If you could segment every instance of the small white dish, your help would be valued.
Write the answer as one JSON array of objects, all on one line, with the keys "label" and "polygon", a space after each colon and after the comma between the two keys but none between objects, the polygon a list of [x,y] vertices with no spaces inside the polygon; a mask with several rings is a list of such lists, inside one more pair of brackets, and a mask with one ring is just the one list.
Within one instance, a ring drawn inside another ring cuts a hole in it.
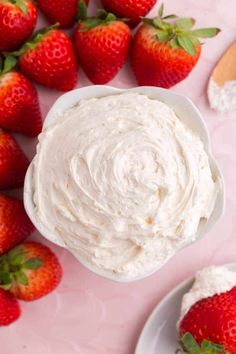
[{"label": "small white dish", "polygon": [[[174,354],[178,346],[178,336],[176,328],[176,324],[179,318],[180,314],[181,302],[184,295],[191,288],[194,278],[191,278],[181,283],[166,296],[162,300],[156,307],[151,314],[143,328],[136,347],[135,354]],[[225,266],[236,273],[236,264],[228,264]]]},{"label": "small white dish", "polygon": [[[50,110],[44,122],[44,129],[53,124],[60,114],[77,103],[82,99],[88,99],[94,97],[100,97],[108,95],[117,94],[127,91],[140,93],[161,101],[172,107],[179,118],[188,126],[200,136],[205,146],[206,151],[208,152],[213,178],[220,180],[220,189],[212,215],[209,219],[200,223],[197,234],[197,240],[208,232],[222,215],[224,211],[224,184],[221,172],[217,164],[212,155],[210,140],[206,125],[201,114],[191,101],[186,97],[165,89],[153,87],[138,87],[126,90],[107,86],[94,85],[71,91],[61,96],[54,104]],[[40,233],[46,238],[52,242],[58,245],[66,248],[66,245],[54,235],[49,233],[47,229],[37,221],[33,199],[32,177],[33,171],[33,163],[31,163],[26,174],[24,188],[24,203],[26,211],[31,220]],[[160,269],[154,268],[149,273],[136,278],[128,279],[122,276],[118,277],[113,275],[111,272],[98,269],[77,255],[73,249],[68,250],[86,267],[95,273],[111,280],[121,282],[128,282],[143,279]]]}]

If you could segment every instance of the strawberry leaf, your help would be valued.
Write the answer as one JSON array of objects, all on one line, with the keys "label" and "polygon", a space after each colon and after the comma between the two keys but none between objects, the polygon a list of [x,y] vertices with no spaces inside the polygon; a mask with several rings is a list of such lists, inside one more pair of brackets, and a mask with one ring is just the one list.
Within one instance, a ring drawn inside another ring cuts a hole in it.
[{"label": "strawberry leaf", "polygon": [[12,280],[9,272],[0,272],[0,282],[2,286],[2,282],[5,286],[5,284],[8,284],[12,282]]},{"label": "strawberry leaf", "polygon": [[117,19],[115,15],[112,13],[108,13],[105,19],[105,23],[109,24],[111,22],[116,20]]},{"label": "strawberry leaf", "polygon": [[22,252],[22,253],[17,254],[12,257],[11,257],[10,261],[10,265],[13,266],[19,266],[23,264],[21,263],[24,263],[26,252]]},{"label": "strawberry leaf", "polygon": [[0,259],[0,272],[9,272],[9,265],[7,259],[7,255],[5,254],[1,256]]},{"label": "strawberry leaf", "polygon": [[105,9],[98,9],[97,11],[100,19],[105,19],[107,17],[108,13]]},{"label": "strawberry leaf", "polygon": [[213,343],[212,342],[207,340],[203,340],[201,347],[202,350],[206,352],[221,353],[223,352],[224,348],[224,346]]},{"label": "strawberry leaf", "polygon": [[28,260],[23,264],[23,266],[26,270],[27,269],[35,270],[39,268],[43,265],[43,263],[40,259],[36,258],[32,258]]},{"label": "strawberry leaf", "polygon": [[217,28],[201,28],[203,29],[198,29],[191,31],[191,34],[196,37],[205,38],[211,38],[217,35],[221,30]]},{"label": "strawberry leaf", "polygon": [[[198,47],[202,44],[199,40],[199,38],[210,38],[216,36],[221,30],[217,28],[203,28],[192,30],[193,26],[195,25],[195,21],[193,18],[181,17],[179,18],[175,15],[163,16],[164,10],[163,3],[159,10],[157,17],[152,19],[146,18],[143,19],[143,22],[147,24],[156,28],[156,39],[163,42],[169,42],[173,49],[181,48],[185,50],[186,52],[192,56],[196,56]],[[165,32],[161,33],[160,31]]]},{"label": "strawberry leaf", "polygon": [[23,44],[23,46],[18,50],[10,53],[11,56],[15,57],[19,57],[25,53],[29,49],[33,49],[37,44],[37,43],[41,41],[44,36],[45,35],[51,31],[58,28],[59,27],[59,23],[56,23],[51,26],[43,28],[42,28],[35,32],[32,36],[27,42]]},{"label": "strawberry leaf", "polygon": [[170,15],[169,15],[162,17],[163,20],[170,19],[175,19],[178,17],[176,15],[172,14]]},{"label": "strawberry leaf", "polygon": [[103,9],[98,9],[98,17],[87,17],[84,19],[80,20],[80,24],[81,23],[84,25],[80,27],[80,32],[84,32],[94,27],[96,27],[102,24],[105,25],[109,25],[111,22],[116,21],[127,22],[130,20],[126,18],[117,18],[116,15]]},{"label": "strawberry leaf", "polygon": [[23,14],[26,16],[28,11],[27,8],[27,7],[24,0],[15,0],[15,4],[19,7]]},{"label": "strawberry leaf", "polygon": [[16,255],[20,253],[24,252],[24,250],[21,245],[19,245],[17,246],[12,249],[7,253],[7,257],[10,259]]},{"label": "strawberry leaf", "polygon": [[189,30],[190,29],[194,26],[195,22],[195,20],[191,18],[178,18],[176,22],[176,26],[181,29]]},{"label": "strawberry leaf", "polygon": [[23,44],[23,46],[18,50],[10,53],[10,55],[16,58],[21,56],[23,54],[29,49],[30,49],[34,48],[35,44],[31,42],[25,42],[27,43]]},{"label": "strawberry leaf", "polygon": [[13,284],[2,284],[4,285],[0,285],[0,288],[6,290],[6,291],[10,289],[12,285]]},{"label": "strawberry leaf", "polygon": [[18,246],[14,248],[7,253],[7,259],[10,267],[12,266],[16,266],[21,265],[24,261],[25,255],[26,257],[26,252],[24,250],[21,246]]},{"label": "strawberry leaf", "polygon": [[201,354],[201,349],[194,337],[193,338],[192,334],[187,332],[188,333],[185,333],[181,340],[183,344],[184,349],[189,353],[194,354]]},{"label": "strawberry leaf", "polygon": [[153,19],[148,18],[144,18],[143,21],[144,23],[149,25],[153,26]]},{"label": "strawberry leaf", "polygon": [[170,44],[173,49],[177,49],[181,47],[180,46],[177,40],[177,38],[173,38],[172,40],[171,38]]},{"label": "strawberry leaf", "polygon": [[117,20],[125,22],[127,22],[130,20],[127,18],[120,18],[118,19],[116,15],[103,9],[98,9],[97,11],[99,16],[97,17],[102,20],[106,23],[107,23]]},{"label": "strawberry leaf", "polygon": [[103,22],[101,19],[97,18],[91,18],[87,19],[87,20],[83,22],[83,27],[79,30],[82,32],[83,32],[99,25]]},{"label": "strawberry leaf", "polygon": [[198,38],[196,37],[194,37],[190,35],[186,36],[190,39],[193,44],[193,45],[198,46],[196,45],[201,45],[201,44]]},{"label": "strawberry leaf", "polygon": [[58,29],[59,27],[59,23],[56,23],[52,25],[51,26],[42,28],[35,32],[28,42],[26,43],[32,43],[34,44],[40,41],[43,36],[51,31],[55,29]]},{"label": "strawberry leaf", "polygon": [[0,56],[0,74],[2,72],[3,66],[3,59],[1,55]]},{"label": "strawberry leaf", "polygon": [[156,28],[164,30],[168,28],[170,26],[164,22],[160,17],[157,17],[153,19],[153,23]]},{"label": "strawberry leaf", "polygon": [[80,0],[78,3],[78,12],[76,18],[78,20],[86,20],[88,16],[87,15],[87,6],[84,1],[85,0]]},{"label": "strawberry leaf", "polygon": [[15,272],[14,275],[16,279],[20,284],[24,285],[28,285],[28,279],[24,272],[22,271],[17,271],[19,272]]},{"label": "strawberry leaf", "polygon": [[17,59],[13,56],[9,54],[7,54],[4,62],[2,72],[0,73],[4,74],[9,72],[15,67],[17,63]]},{"label": "strawberry leaf", "polygon": [[195,56],[196,54],[196,50],[194,45],[191,40],[190,38],[189,40],[189,38],[185,36],[179,36],[181,35],[177,36],[177,40],[180,46],[181,47],[189,54],[192,56]]},{"label": "strawberry leaf", "polygon": [[214,343],[208,340],[203,340],[200,347],[199,345],[191,333],[187,332],[186,332],[183,337],[182,336],[181,343],[182,349],[177,349],[176,354],[178,353],[187,354],[231,354],[227,352],[226,353],[224,346]]},{"label": "strawberry leaf", "polygon": [[163,31],[159,30],[156,35],[157,39],[162,42],[167,42],[169,40],[170,36],[168,32],[167,31]]},{"label": "strawberry leaf", "polygon": [[159,9],[158,14],[159,17],[162,18],[164,13],[164,4],[162,3]]}]

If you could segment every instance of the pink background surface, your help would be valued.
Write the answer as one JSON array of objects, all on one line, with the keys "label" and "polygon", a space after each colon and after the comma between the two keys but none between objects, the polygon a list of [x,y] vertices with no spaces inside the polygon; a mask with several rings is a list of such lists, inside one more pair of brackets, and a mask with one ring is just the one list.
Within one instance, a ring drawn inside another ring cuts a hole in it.
[{"label": "pink background surface", "polygon": [[[224,217],[205,238],[180,252],[160,271],[147,279],[132,284],[119,284],[100,278],[82,267],[67,251],[50,244],[60,259],[64,269],[64,277],[58,289],[48,296],[32,303],[21,303],[22,309],[22,316],[19,321],[8,327],[0,329],[0,354],[132,354],[140,332],[149,314],[156,305],[174,286],[187,277],[193,275],[196,270],[208,265],[235,262],[236,258],[236,204],[235,200],[236,190],[236,156],[235,152],[236,136],[236,112],[223,116],[212,111],[209,107],[206,95],[207,82],[213,67],[224,51],[236,37],[236,0],[165,0],[166,12],[187,16],[195,17],[199,26],[219,26],[222,30],[221,34],[215,39],[210,40],[204,46],[200,61],[188,79],[173,88],[173,91],[188,95],[203,113],[211,135],[214,153],[223,171],[226,183],[226,211]],[[128,64],[110,84],[117,87],[132,87],[136,85]],[[44,89],[39,87],[41,105],[44,116],[60,93]],[[26,138],[17,137],[27,154],[32,157],[36,142]],[[80,69],[78,87],[85,86],[90,84]],[[36,234],[36,238],[45,243],[49,243]],[[93,2],[100,7],[99,2]]]}]

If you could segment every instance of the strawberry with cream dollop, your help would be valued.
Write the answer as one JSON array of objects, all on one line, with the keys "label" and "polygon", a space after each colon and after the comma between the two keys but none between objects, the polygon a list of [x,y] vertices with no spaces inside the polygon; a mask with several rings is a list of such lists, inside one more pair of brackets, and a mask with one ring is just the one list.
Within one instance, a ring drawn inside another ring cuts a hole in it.
[{"label": "strawberry with cream dollop", "polygon": [[195,353],[202,354],[212,353],[231,354],[236,354],[236,348],[236,273],[225,267],[218,267],[212,266],[197,273],[195,281],[189,292],[185,294],[182,301],[181,314],[178,325],[178,329],[184,352],[191,354]]}]

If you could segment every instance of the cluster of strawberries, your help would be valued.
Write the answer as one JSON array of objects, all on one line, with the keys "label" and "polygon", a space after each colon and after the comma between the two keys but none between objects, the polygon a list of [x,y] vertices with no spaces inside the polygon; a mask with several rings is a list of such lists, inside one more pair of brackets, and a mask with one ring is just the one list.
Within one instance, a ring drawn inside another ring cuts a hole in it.
[{"label": "cluster of strawberries", "polygon": [[[57,258],[49,248],[39,243],[31,241],[21,243],[33,232],[34,228],[25,211],[22,201],[0,194],[0,289],[0,326],[7,325],[19,318],[20,314],[20,306],[17,299],[28,301],[35,300],[49,293],[59,284],[62,274],[62,269]],[[20,151],[15,156],[16,160],[18,156],[21,161],[22,165],[26,166],[27,162],[22,156]],[[5,133],[0,133],[0,150],[2,149],[2,145]],[[11,140],[13,151],[15,147],[14,140]],[[20,175],[16,185],[19,185],[21,176]]]},{"label": "cluster of strawberries", "polygon": [[[105,10],[99,10],[99,17],[88,17],[87,10],[88,0],[37,0],[37,6],[31,0],[0,0],[0,7],[0,82],[0,123],[2,127],[32,136],[37,135],[41,128],[41,117],[36,90],[30,81],[35,82],[50,88],[65,91],[73,89],[77,83],[78,71],[78,64],[82,67],[89,79],[95,84],[104,84],[112,80],[122,66],[127,60],[130,52],[131,65],[139,85],[151,85],[169,88],[186,77],[198,61],[201,50],[200,38],[214,37],[220,30],[212,28],[192,30],[195,22],[192,18],[179,18],[175,15],[163,16],[163,5],[160,9],[157,17],[153,19],[144,18],[157,1],[155,0],[101,0]],[[37,20],[38,7],[53,25],[34,32]],[[64,28],[71,27],[76,23],[72,41],[59,27]],[[131,29],[140,22],[143,17],[143,23],[139,28],[132,39]]]},{"label": "cluster of strawberries", "polygon": [[[8,190],[22,187],[29,161],[14,138],[7,131],[11,131],[21,133],[31,137],[38,135],[42,127],[42,121],[36,89],[28,79],[21,73],[13,69],[16,63],[16,58],[7,52],[17,49],[31,34],[36,24],[37,13],[35,5],[29,1],[0,1],[0,49],[2,53],[0,60],[0,128],[0,184],[0,190]],[[23,201],[0,193],[0,317],[0,326],[7,325],[16,320],[20,315],[20,306],[17,299],[28,301],[37,299],[51,292],[59,284],[62,274],[62,269],[56,257],[49,248],[36,242],[22,242],[33,233],[34,228],[25,211]]]},{"label": "cluster of strawberries", "polygon": [[[25,211],[22,200],[12,198],[0,193],[0,326],[9,324],[17,319],[20,315],[20,308],[17,298],[24,300],[33,300],[45,295],[54,289],[60,281],[62,273],[61,267],[55,255],[47,247],[35,242],[26,242],[20,245],[18,245],[22,242],[33,232],[34,228]],[[27,158],[14,138],[7,132],[0,129],[0,190],[8,190],[22,187],[25,175],[29,162]],[[8,121],[8,128],[17,131],[30,135],[35,135],[41,130],[41,118],[35,121],[31,128],[27,125],[27,121],[29,112],[25,111],[25,120],[19,120],[19,124],[15,126],[14,119]],[[19,81],[18,91],[15,87],[15,94],[19,96],[18,103],[21,104],[21,100],[30,101],[27,91],[27,86],[36,96],[36,91],[26,79],[14,78]],[[8,89],[5,93],[6,100],[11,114],[11,104],[12,94],[8,95]],[[1,121],[5,119],[0,101],[0,126],[6,128]],[[2,83],[0,77],[0,93]],[[14,72],[8,75],[15,76]],[[3,80],[11,80],[9,77]],[[24,109],[22,113],[24,118]]]},{"label": "cluster of strawberries", "polygon": [[[34,232],[34,227],[26,214],[22,200],[16,199],[0,193],[0,326],[7,325],[16,320],[20,315],[20,307],[17,299],[21,299],[27,301],[37,299],[52,291],[59,284],[62,274],[62,269],[56,257],[49,248],[39,243],[33,242],[29,242],[21,243]],[[27,158],[13,137],[7,132],[0,130],[0,190],[6,190],[22,187],[25,175],[29,162]]]},{"label": "cluster of strawberries", "polygon": [[[25,174],[28,167],[29,161],[15,139],[8,131],[20,133],[30,137],[38,136],[42,128],[42,121],[37,92],[30,80],[21,72],[15,69],[17,62],[17,52],[30,45],[25,42],[31,35],[36,25],[37,15],[37,9],[31,1],[19,0],[15,1],[0,1],[0,49],[1,53],[0,60],[0,191],[23,187]],[[51,292],[59,284],[62,274],[62,269],[56,257],[49,248],[36,242],[22,242],[33,233],[34,228],[25,211],[23,201],[0,193],[0,318],[0,326],[10,324],[20,316],[20,306],[17,299],[28,301],[37,299]],[[19,55],[19,61],[23,58]]]}]

